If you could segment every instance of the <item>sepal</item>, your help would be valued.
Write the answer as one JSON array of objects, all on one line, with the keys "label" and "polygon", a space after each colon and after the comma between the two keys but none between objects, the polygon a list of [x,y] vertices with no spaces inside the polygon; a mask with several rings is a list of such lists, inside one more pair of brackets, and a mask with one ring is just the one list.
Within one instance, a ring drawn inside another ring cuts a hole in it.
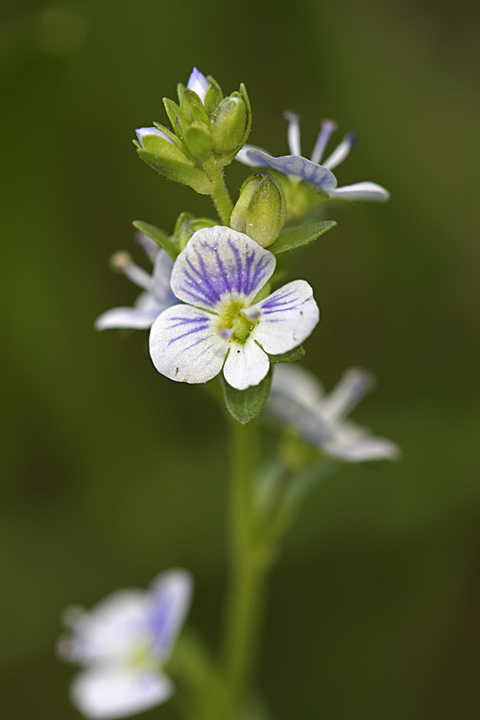
[{"label": "sepal", "polygon": [[177,252],[167,233],[155,226],[139,220],[135,220],[132,224],[138,230],[154,240],[159,246],[167,252],[171,259],[175,261],[178,253]]},{"label": "sepal", "polygon": [[218,224],[218,222],[207,218],[196,218],[192,213],[182,212],[177,219],[174,230],[174,246],[178,253],[182,252],[190,239],[196,231],[206,227],[212,227]]},{"label": "sepal", "polygon": [[309,244],[337,225],[336,221],[322,221],[314,223],[304,223],[291,226],[282,230],[278,238],[269,248],[269,251],[277,255],[300,247]]},{"label": "sepal", "polygon": [[257,385],[248,387],[247,389],[242,391],[235,389],[228,384],[222,375],[219,376],[225,402],[227,409],[234,419],[243,424],[247,424],[257,417],[263,409],[268,399],[272,378],[272,372],[271,368],[265,378]]},{"label": "sepal", "polygon": [[213,184],[204,172],[189,162],[186,156],[182,153],[180,157],[174,153],[159,155],[140,148],[137,151],[142,160],[169,179],[189,186],[200,194],[208,195],[212,193],[214,188]]}]

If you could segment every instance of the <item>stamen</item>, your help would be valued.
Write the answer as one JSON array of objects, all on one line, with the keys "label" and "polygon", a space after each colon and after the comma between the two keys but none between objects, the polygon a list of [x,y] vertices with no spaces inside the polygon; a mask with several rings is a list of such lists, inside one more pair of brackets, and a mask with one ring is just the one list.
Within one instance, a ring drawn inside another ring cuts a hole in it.
[{"label": "stamen", "polygon": [[234,328],[229,328],[231,329],[225,328],[223,328],[219,330],[219,334],[220,338],[226,340],[230,340],[234,333]]},{"label": "stamen", "polygon": [[110,265],[115,272],[123,273],[135,284],[147,290],[150,290],[152,286],[152,278],[148,273],[133,262],[129,253],[125,251],[120,251],[113,254],[110,260]]},{"label": "stamen", "polygon": [[323,167],[331,170],[340,164],[348,155],[352,147],[355,143],[357,139],[357,135],[354,133],[348,133],[327,159],[322,163]]},{"label": "stamen", "polygon": [[257,308],[253,307],[252,308],[248,308],[243,310],[243,314],[247,316],[251,321],[255,321],[260,317],[262,313],[260,312],[262,311]]},{"label": "stamen", "polygon": [[323,155],[332,133],[337,129],[337,124],[333,121],[328,119],[322,120],[321,129],[318,136],[310,159],[313,162],[319,164]]},{"label": "stamen", "polygon": [[292,111],[285,111],[283,115],[289,124],[288,129],[288,136],[287,134],[289,148],[292,155],[301,156],[300,131],[300,116],[296,113]]}]

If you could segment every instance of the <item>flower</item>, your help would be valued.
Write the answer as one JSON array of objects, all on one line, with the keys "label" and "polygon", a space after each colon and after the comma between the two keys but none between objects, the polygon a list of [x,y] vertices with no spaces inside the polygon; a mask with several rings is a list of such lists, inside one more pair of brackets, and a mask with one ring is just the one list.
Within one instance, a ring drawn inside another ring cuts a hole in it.
[{"label": "flower", "polygon": [[296,347],[309,336],[319,320],[319,309],[313,297],[313,290],[306,281],[298,280],[289,283],[256,303],[255,298],[273,274],[276,263],[274,254],[263,248],[246,235],[223,226],[215,226],[198,230],[175,262],[171,278],[171,287],[177,298],[188,304],[170,307],[160,314],[152,326],[150,337],[150,354],[157,371],[174,380],[190,383],[203,383],[213,378],[222,370],[227,383],[239,390],[259,384],[268,373],[270,362],[268,354],[283,354]]},{"label": "flower", "polygon": [[190,606],[193,584],[190,574],[183,570],[175,569],[163,573],[154,580],[149,590],[122,590],[112,594],[88,611],[72,608],[65,613],[65,622],[74,633],[59,640],[58,651],[62,658],[85,667],[75,678],[71,688],[72,703],[88,718],[96,719],[121,718],[143,711],[168,700],[174,689],[173,683],[161,670],[167,659]]},{"label": "flower", "polygon": [[348,462],[358,462],[385,459],[395,460],[400,456],[401,450],[395,443],[383,438],[371,436],[366,429],[346,419],[347,415],[373,386],[374,382],[373,376],[363,370],[352,368],[346,371],[337,385],[329,394],[325,395],[320,382],[310,373],[299,366],[287,365],[278,365],[275,370],[272,383],[270,396],[265,409],[283,422],[297,429],[302,436],[326,455]]},{"label": "flower", "polygon": [[187,84],[187,88],[195,92],[198,96],[203,104],[204,104],[206,94],[211,84],[209,80],[195,67],[194,67]]},{"label": "flower", "polygon": [[345,159],[356,140],[356,136],[352,133],[347,134],[342,141],[324,162],[320,164],[323,155],[331,135],[336,129],[336,124],[330,120],[324,120],[312,153],[310,161],[301,155],[299,116],[292,112],[287,112],[284,117],[289,121],[288,134],[288,143],[291,155],[276,157],[270,155],[260,148],[250,145],[244,145],[235,158],[248,166],[260,166],[269,168],[282,173],[294,181],[304,180],[326,193],[329,197],[350,200],[357,200],[383,202],[388,201],[390,194],[386,189],[375,183],[367,181],[337,188],[337,179],[331,171]]},{"label": "flower", "polygon": [[133,282],[144,289],[135,302],[133,307],[120,307],[109,310],[100,315],[95,322],[95,329],[100,330],[111,328],[127,328],[142,329],[151,327],[158,314],[178,301],[170,289],[170,279],[173,263],[169,255],[144,233],[137,233],[136,238],[143,248],[154,266],[152,276],[135,264],[128,253],[124,252],[116,253],[111,260],[115,269],[121,271]]}]

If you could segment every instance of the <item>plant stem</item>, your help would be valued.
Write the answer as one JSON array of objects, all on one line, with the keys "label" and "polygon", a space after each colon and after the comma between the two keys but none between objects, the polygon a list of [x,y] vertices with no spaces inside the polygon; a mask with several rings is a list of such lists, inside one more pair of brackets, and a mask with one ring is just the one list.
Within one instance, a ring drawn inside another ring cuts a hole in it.
[{"label": "plant stem", "polygon": [[233,209],[233,205],[227,188],[224,179],[223,169],[219,167],[213,158],[204,162],[204,170],[214,184],[214,190],[211,196],[220,219],[224,225],[229,226],[231,214]]},{"label": "plant stem", "polygon": [[233,438],[233,466],[230,505],[229,533],[230,537],[230,585],[227,606],[223,654],[227,685],[231,701],[231,710],[228,720],[236,720],[248,699],[251,689],[251,681],[254,668],[259,623],[263,601],[266,565],[258,543],[258,537],[254,514],[253,477],[256,464],[257,448],[257,429],[254,422],[244,425],[232,420]]}]

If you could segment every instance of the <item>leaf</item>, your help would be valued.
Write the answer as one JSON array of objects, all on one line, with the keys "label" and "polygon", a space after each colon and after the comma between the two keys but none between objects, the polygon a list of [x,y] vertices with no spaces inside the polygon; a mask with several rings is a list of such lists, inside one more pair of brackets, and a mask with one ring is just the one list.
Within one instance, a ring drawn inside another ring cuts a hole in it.
[{"label": "leaf", "polygon": [[214,188],[213,184],[202,170],[189,164],[186,157],[184,162],[171,157],[157,155],[142,149],[136,151],[141,159],[160,173],[164,175],[169,179],[189,186],[200,194],[212,194]]},{"label": "leaf", "polygon": [[270,370],[266,377],[261,381],[259,385],[252,386],[243,391],[233,388],[227,383],[222,374],[219,376],[223,391],[224,398],[227,409],[235,420],[242,424],[247,424],[259,415],[268,399],[272,377],[272,370]]},{"label": "leaf", "polygon": [[177,253],[167,234],[162,230],[145,222],[136,220],[137,221],[133,221],[133,226],[140,231],[144,233],[155,241],[161,248],[165,250],[174,261],[177,257]]},{"label": "leaf", "polygon": [[337,224],[335,221],[322,221],[314,223],[307,223],[291,226],[283,230],[275,242],[267,248],[269,251],[275,254],[280,254],[307,244],[315,240]]},{"label": "leaf", "polygon": [[305,355],[305,351],[302,345],[299,346],[288,352],[282,354],[276,355],[269,355],[270,362],[275,364],[280,363],[287,363],[294,362],[301,359]]}]

